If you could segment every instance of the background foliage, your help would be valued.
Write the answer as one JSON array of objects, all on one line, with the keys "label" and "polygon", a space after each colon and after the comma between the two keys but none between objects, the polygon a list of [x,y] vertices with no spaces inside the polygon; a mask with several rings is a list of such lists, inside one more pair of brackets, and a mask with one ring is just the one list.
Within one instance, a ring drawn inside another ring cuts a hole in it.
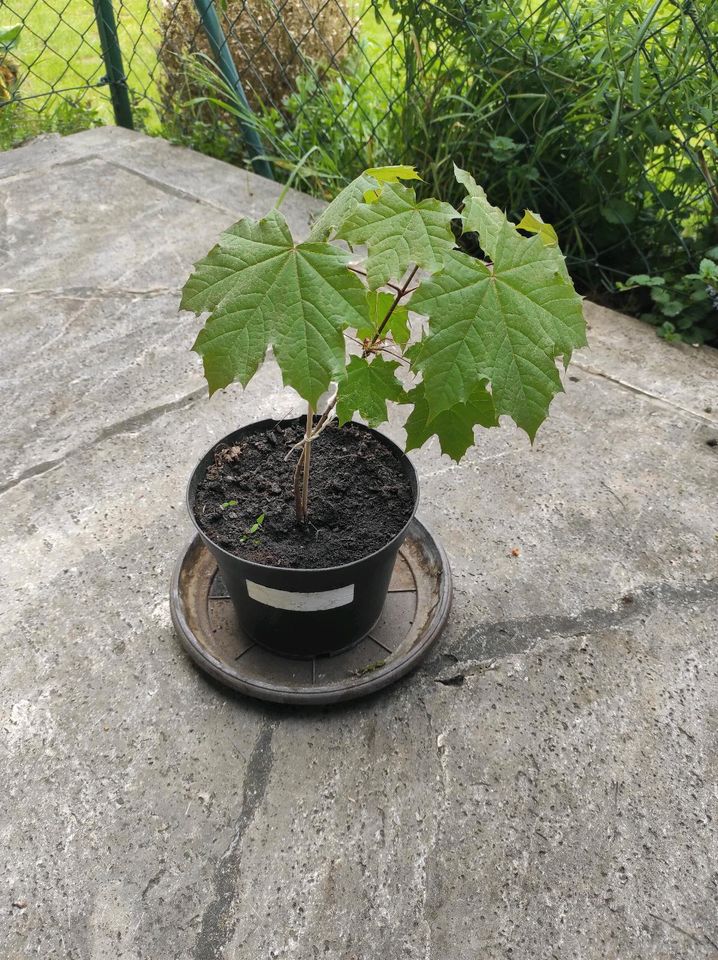
[{"label": "background foliage", "polygon": [[[248,120],[257,128],[278,179],[286,179],[301,160],[296,185],[323,197],[370,165],[413,162],[426,173],[426,192],[459,202],[450,157],[474,172],[490,189],[491,200],[518,220],[527,206],[554,224],[581,292],[646,318],[667,338],[717,342],[718,325],[711,264],[718,259],[718,73],[715,38],[718,33],[718,0],[638,0],[481,0],[217,0],[217,7],[252,108],[248,117],[215,69],[191,0],[115,0],[116,15],[138,125],[232,162],[249,163],[236,119]],[[25,24],[17,46],[4,59],[14,69],[12,101],[0,109],[0,145],[6,146],[44,126],[61,130],[110,118],[105,86],[96,87],[104,74],[89,0],[5,0],[0,25]],[[62,112],[46,93],[65,90]]]}]

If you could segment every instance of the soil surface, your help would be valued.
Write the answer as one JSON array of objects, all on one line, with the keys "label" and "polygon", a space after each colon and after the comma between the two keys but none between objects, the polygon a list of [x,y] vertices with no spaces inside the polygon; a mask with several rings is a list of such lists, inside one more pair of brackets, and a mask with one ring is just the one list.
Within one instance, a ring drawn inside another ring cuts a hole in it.
[{"label": "soil surface", "polygon": [[[410,518],[415,499],[397,456],[372,435],[351,422],[340,428],[330,425],[312,443],[309,513],[306,525],[297,524],[294,504],[293,476],[300,450],[284,461],[289,449],[304,436],[301,422],[280,423],[269,430],[242,438],[238,445],[217,447],[214,462],[197,488],[194,509],[198,525],[214,541],[232,554],[263,564],[294,568],[322,568],[348,563],[371,554],[391,540]],[[256,531],[251,530],[263,513],[264,518]]]}]

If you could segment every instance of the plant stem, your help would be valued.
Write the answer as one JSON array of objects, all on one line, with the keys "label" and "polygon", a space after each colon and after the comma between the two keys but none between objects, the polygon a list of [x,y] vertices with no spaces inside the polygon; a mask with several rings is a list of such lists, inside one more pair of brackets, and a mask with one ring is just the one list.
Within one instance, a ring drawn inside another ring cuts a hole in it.
[{"label": "plant stem", "polygon": [[[366,278],[368,276],[367,271],[362,268],[356,266],[352,264],[348,264],[348,269],[359,276]],[[401,290],[400,286],[390,281],[389,281],[384,285],[398,292]]]},{"label": "plant stem", "polygon": [[312,405],[308,403],[307,408],[304,449],[302,455],[303,462],[302,477],[301,510],[300,522],[305,523],[307,519],[308,509],[309,482],[311,459],[311,441],[313,434],[313,425],[314,411]]},{"label": "plant stem", "polygon": [[302,449],[295,468],[293,478],[293,485],[295,508],[296,518],[298,523],[303,523],[305,519],[302,513],[302,484],[304,457],[304,450]]},{"label": "plant stem", "polygon": [[317,434],[322,430],[327,419],[337,403],[338,397],[338,391],[337,391],[327,405],[316,426],[313,431],[313,435]]},{"label": "plant stem", "polygon": [[325,427],[328,419],[338,400],[338,393],[335,392],[326,407],[316,425],[314,425],[314,416],[315,412],[312,406],[308,403],[304,439],[293,446],[285,458],[288,459],[292,452],[302,446],[301,452],[293,476],[293,486],[296,516],[298,523],[306,523],[308,514],[309,479],[311,460],[311,447],[312,443]]},{"label": "plant stem", "polygon": [[396,308],[403,297],[407,292],[415,275],[418,270],[418,266],[414,266],[408,277],[401,288],[400,287],[390,307],[372,339],[370,345],[373,346],[381,339],[381,335]]}]

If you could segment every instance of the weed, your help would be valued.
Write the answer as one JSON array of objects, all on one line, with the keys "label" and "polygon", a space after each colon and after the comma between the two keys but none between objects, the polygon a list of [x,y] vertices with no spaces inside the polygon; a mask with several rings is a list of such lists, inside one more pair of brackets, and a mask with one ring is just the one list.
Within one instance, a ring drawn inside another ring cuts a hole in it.
[{"label": "weed", "polygon": [[[266,515],[263,512],[249,528],[247,535],[241,537],[239,542],[243,543],[248,540],[250,535],[257,533],[261,529]],[[252,541],[255,545],[260,541],[256,540]]]},{"label": "weed", "polygon": [[[651,307],[640,312],[641,318],[657,327],[659,335],[669,341],[681,341],[693,344],[700,344],[718,340],[718,263],[706,257],[701,261],[698,272],[681,274],[671,271],[665,276],[634,275],[627,282],[617,284],[618,289],[626,293],[640,292],[640,299],[634,296],[634,301]],[[718,249],[709,251],[713,257],[718,257]],[[649,304],[645,302],[648,296]]]}]

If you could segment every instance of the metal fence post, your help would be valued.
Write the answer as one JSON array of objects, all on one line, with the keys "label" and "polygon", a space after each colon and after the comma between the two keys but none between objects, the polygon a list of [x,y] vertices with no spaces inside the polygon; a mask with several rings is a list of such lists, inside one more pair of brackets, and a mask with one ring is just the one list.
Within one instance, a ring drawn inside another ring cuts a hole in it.
[{"label": "metal fence post", "polygon": [[[248,101],[224,33],[215,9],[214,0],[195,0],[195,5],[208,38],[216,64],[225,80],[232,88],[240,105],[251,115],[252,111]],[[264,150],[261,140],[255,128],[248,122],[239,118],[239,123],[254,171],[265,178],[274,179],[270,164],[262,155]]]},{"label": "metal fence post", "polygon": [[133,129],[133,121],[127,81],[125,77],[112,0],[93,0],[96,23],[98,30],[116,124],[129,129]]}]

